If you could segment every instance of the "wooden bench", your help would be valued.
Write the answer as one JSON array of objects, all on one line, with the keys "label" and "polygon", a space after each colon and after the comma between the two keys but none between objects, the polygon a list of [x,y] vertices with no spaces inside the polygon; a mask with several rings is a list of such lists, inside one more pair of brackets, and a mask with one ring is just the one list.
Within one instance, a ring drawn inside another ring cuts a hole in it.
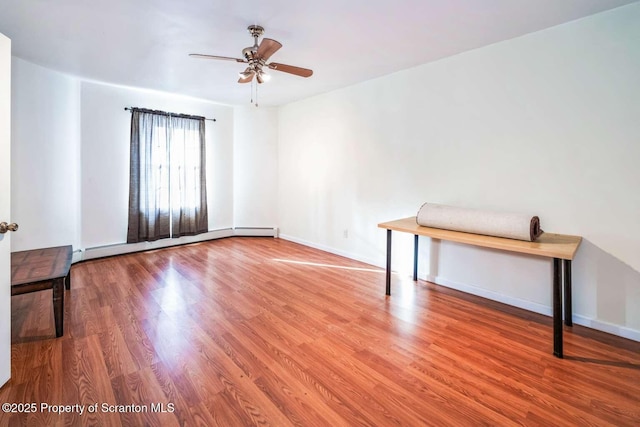
[{"label": "wooden bench", "polygon": [[[571,277],[571,263],[580,244],[581,236],[576,236],[548,233],[544,233],[534,242],[516,240],[454,231],[421,226],[417,224],[415,216],[378,224],[378,228],[387,229],[386,289],[386,295],[391,295],[391,232],[396,231],[414,234],[414,256],[413,281],[417,280],[418,260],[418,236],[425,236],[436,239],[513,252],[534,255],[553,259],[553,354],[559,358],[563,358],[562,317],[564,309],[564,321],[567,326],[572,326]],[[564,288],[564,302],[563,299],[561,282]]]},{"label": "wooden bench", "polygon": [[72,246],[64,246],[15,252],[11,253],[11,296],[49,289],[53,289],[53,306],[56,337],[63,336],[64,292],[64,288],[69,289],[71,280],[70,269],[72,257]]}]

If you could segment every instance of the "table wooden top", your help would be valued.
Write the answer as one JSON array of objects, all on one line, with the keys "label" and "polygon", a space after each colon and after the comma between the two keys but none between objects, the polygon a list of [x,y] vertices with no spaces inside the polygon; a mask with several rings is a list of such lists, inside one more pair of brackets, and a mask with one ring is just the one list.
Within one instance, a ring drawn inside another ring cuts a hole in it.
[{"label": "table wooden top", "polygon": [[15,252],[11,253],[11,285],[14,286],[45,281],[67,276],[71,265],[72,255],[72,245],[55,247]]},{"label": "table wooden top", "polygon": [[536,255],[545,257],[572,260],[583,237],[550,233],[543,233],[535,242],[517,240],[491,236],[421,226],[417,224],[415,216],[377,224],[379,228],[390,230],[410,233],[416,235],[426,236],[431,238],[468,244],[481,247],[491,248],[514,252]]}]

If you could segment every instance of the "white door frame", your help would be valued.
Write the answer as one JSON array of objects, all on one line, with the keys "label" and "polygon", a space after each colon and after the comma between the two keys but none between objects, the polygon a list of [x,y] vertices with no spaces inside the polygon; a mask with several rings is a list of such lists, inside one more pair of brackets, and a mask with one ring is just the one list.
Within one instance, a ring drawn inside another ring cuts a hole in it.
[{"label": "white door frame", "polygon": [[[11,222],[10,197],[11,188],[10,184],[11,172],[10,138],[11,116],[11,40],[0,33],[0,222]],[[10,273],[11,233],[0,234],[0,386],[4,385],[10,378],[11,372],[11,310]]]}]

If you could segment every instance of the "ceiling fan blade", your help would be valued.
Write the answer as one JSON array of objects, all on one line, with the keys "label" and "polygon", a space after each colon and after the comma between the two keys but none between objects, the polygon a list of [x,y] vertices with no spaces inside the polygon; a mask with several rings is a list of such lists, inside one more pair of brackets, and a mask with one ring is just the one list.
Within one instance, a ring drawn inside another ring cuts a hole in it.
[{"label": "ceiling fan blade", "polygon": [[310,77],[313,73],[313,71],[309,69],[293,66],[285,64],[275,63],[271,63],[266,65],[271,69],[288,73],[296,75],[303,77]]},{"label": "ceiling fan blade", "polygon": [[262,59],[266,61],[272,55],[278,51],[282,46],[280,42],[270,39],[265,38],[260,42],[260,46],[258,46],[258,58]]},{"label": "ceiling fan blade", "polygon": [[207,59],[211,59],[224,60],[232,61],[244,63],[249,62],[244,59],[228,57],[224,56],[211,55],[201,54],[192,53],[188,55],[191,57]]},{"label": "ceiling fan blade", "polygon": [[242,76],[239,78],[238,83],[247,83],[251,82],[255,74],[255,72],[251,71],[246,77],[242,77]]}]

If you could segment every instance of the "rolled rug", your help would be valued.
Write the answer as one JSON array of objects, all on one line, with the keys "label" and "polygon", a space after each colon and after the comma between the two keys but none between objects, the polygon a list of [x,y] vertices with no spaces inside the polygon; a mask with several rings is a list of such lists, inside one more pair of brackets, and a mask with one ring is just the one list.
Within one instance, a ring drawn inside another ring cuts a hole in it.
[{"label": "rolled rug", "polygon": [[529,241],[534,241],[543,233],[538,216],[530,216],[525,214],[503,213],[442,205],[430,203],[424,203],[419,210],[416,219],[417,223],[422,226],[493,236]]}]

